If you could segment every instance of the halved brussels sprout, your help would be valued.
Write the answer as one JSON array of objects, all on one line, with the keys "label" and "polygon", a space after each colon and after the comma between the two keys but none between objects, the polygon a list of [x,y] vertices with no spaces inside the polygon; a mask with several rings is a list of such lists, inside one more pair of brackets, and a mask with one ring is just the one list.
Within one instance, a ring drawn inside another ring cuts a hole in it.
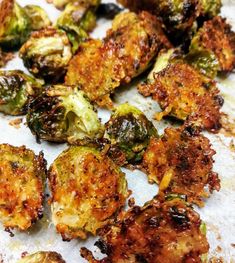
[{"label": "halved brussels sprout", "polygon": [[0,112],[11,115],[21,115],[27,113],[27,108],[29,101],[30,96],[36,96],[42,92],[42,87],[43,81],[36,80],[32,77],[18,70],[12,70],[10,71],[0,71]]},{"label": "halved brussels sprout", "polygon": [[[190,55],[199,54],[204,57],[201,60],[207,61],[208,58],[212,65],[208,63],[203,63],[203,70],[210,72],[212,67],[212,72],[217,70],[224,72],[228,72],[233,70],[235,66],[235,32],[232,31],[231,25],[227,24],[225,19],[219,16],[216,16],[211,20],[204,22],[203,26],[199,30],[192,40],[189,51]],[[196,65],[200,67],[200,58],[198,63],[197,61]]]},{"label": "halved brussels sprout", "polygon": [[162,18],[164,24],[167,32],[172,38],[173,41],[177,40],[184,34],[192,28],[194,23],[199,15],[200,10],[200,6],[198,0],[138,0],[140,1],[132,0],[117,0],[126,7],[133,11],[140,12],[138,11],[144,10],[148,11],[157,16]]},{"label": "halved brussels sprout", "polygon": [[26,230],[32,226],[32,224],[42,217],[43,213],[44,186],[46,178],[46,162],[43,157],[43,152],[36,156],[33,151],[25,148],[26,146],[16,147],[6,144],[0,144],[0,178],[1,176],[0,185],[0,220],[6,229],[11,229],[16,228],[20,230]]},{"label": "halved brussels sprout", "polygon": [[41,251],[43,252],[36,252],[36,253],[24,256],[23,258],[17,261],[17,263],[66,263],[63,259],[61,255],[56,252],[47,252]]},{"label": "halved brussels sprout", "polygon": [[157,131],[154,126],[139,109],[126,103],[121,105],[116,108],[110,119],[106,124],[106,136],[111,142],[111,150],[110,154],[114,160],[115,158],[115,152],[120,151],[124,153],[125,157],[125,162],[133,164],[139,162],[142,158],[143,154],[149,143],[151,137],[157,137]]},{"label": "halved brussels sprout", "polygon": [[95,12],[97,8],[100,3],[100,0],[94,0],[92,1],[77,1],[71,2],[67,4],[65,9],[60,16],[57,21],[56,26],[60,29],[64,30],[66,32],[69,39],[72,44],[73,48],[73,54],[78,50],[79,44],[87,38],[88,38],[88,33],[95,27],[96,23],[96,17]]},{"label": "halved brussels sprout", "polygon": [[3,48],[8,50],[17,48],[18,47],[27,39],[31,31],[30,19],[24,9],[17,4],[14,0],[2,0],[0,3],[0,46]]},{"label": "halved brussels sprout", "polygon": [[213,156],[215,152],[211,147],[210,142],[207,138],[200,134],[194,134],[192,127],[182,128],[167,128],[164,133],[164,135],[159,138],[152,138],[144,155],[142,164],[144,169],[147,173],[150,182],[159,184],[159,190],[165,194],[185,195],[190,203],[194,203],[200,206],[204,206],[204,198],[207,198],[212,191],[220,189],[220,180],[217,173],[213,172]]},{"label": "halved brussels sprout", "polygon": [[102,253],[108,255],[104,259],[96,260],[90,251],[85,248],[81,248],[81,255],[91,263],[106,263],[111,262],[116,263],[131,262],[135,263],[144,262],[172,262],[176,263],[189,262],[201,262],[201,256],[209,252],[209,245],[205,233],[202,232],[200,226],[203,224],[198,213],[194,211],[192,207],[179,198],[175,198],[169,201],[161,200],[159,197],[149,202],[142,207],[136,206],[129,210],[120,214],[117,221],[113,224],[106,227],[100,233],[101,239],[94,244],[100,249]]},{"label": "halved brussels sprout", "polygon": [[122,84],[128,83],[147,69],[151,64],[153,59],[163,47],[170,47],[171,45],[162,31],[161,25],[157,18],[146,12],[142,12],[138,15],[131,12],[128,12],[117,15],[113,21],[112,28],[108,31],[104,41],[96,40],[90,40],[81,44],[78,51],[69,64],[68,71],[64,82],[69,85],[79,85],[85,92],[91,101],[95,102],[102,107],[112,107],[112,102],[109,95],[118,87]]},{"label": "halved brussels sprout", "polygon": [[27,117],[27,124],[33,134],[39,139],[57,142],[65,142],[67,141],[72,144],[77,143],[85,143],[98,138],[102,137],[104,130],[97,115],[89,101],[86,97],[83,91],[79,91],[77,87],[59,85],[55,85],[48,88],[39,96],[34,99],[30,102]]},{"label": "halved brussels sprout", "polygon": [[34,75],[45,79],[50,82],[55,82],[63,78],[63,77],[66,72],[67,66],[69,62],[72,57],[72,52],[70,43],[66,33],[61,30],[56,29],[52,27],[49,27],[33,33],[32,32],[31,36],[25,44],[21,47],[20,52],[20,56],[23,60],[25,67]]},{"label": "halved brussels sprout", "polygon": [[47,14],[44,9],[39,6],[35,5],[28,5],[24,6],[24,9],[30,19],[30,26],[33,31],[36,31],[47,27],[51,25],[51,22]]},{"label": "halved brussels sprout", "polygon": [[127,184],[124,173],[116,166],[110,158],[93,148],[77,146],[73,146],[59,155],[50,168],[49,175],[49,183],[52,195],[51,202],[52,220],[57,230],[62,236],[64,240],[70,240],[78,237],[83,239],[87,238],[88,232],[96,236],[97,230],[108,224],[115,215],[124,205],[125,201],[129,194],[127,188]]},{"label": "halved brussels sprout", "polygon": [[[161,53],[158,58],[152,73],[151,73],[147,82],[140,84],[138,88],[140,93],[146,97],[151,95],[159,104],[163,111],[156,114],[155,119],[160,120],[166,116],[170,116],[180,120],[184,121],[189,125],[195,125],[212,132],[218,132],[221,127],[221,114],[220,110],[223,105],[223,99],[220,95],[217,87],[215,81],[202,74],[194,67],[187,63],[188,61],[181,55],[178,56],[176,50],[170,50],[165,53]],[[214,72],[211,70],[210,74]]]}]

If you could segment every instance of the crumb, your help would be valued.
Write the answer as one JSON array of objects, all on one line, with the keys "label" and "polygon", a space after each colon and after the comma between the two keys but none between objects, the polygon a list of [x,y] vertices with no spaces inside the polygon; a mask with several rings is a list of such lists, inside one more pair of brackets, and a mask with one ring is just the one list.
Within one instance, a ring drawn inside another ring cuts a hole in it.
[{"label": "crumb", "polygon": [[222,134],[228,137],[234,137],[235,135],[235,127],[234,122],[235,124],[235,119],[231,119],[227,114],[223,113],[222,116],[221,121],[222,125],[221,132]]},{"label": "crumb", "polygon": [[235,152],[235,147],[234,140],[231,140],[229,146],[230,150],[233,152]]},{"label": "crumb", "polygon": [[219,246],[218,245],[216,249],[217,253],[221,253],[222,252],[222,248]]},{"label": "crumb", "polygon": [[134,207],[135,205],[135,199],[133,197],[129,199],[128,202],[128,206],[130,207]]},{"label": "crumb", "polygon": [[235,244],[233,243],[230,245],[234,248],[235,248]]},{"label": "crumb", "polygon": [[222,257],[218,258],[217,257],[213,257],[209,259],[209,263],[225,263]]},{"label": "crumb", "polygon": [[13,128],[19,129],[20,127],[21,122],[22,124],[23,119],[21,118],[16,118],[18,119],[11,120],[9,123],[9,125],[15,127]]},{"label": "crumb", "polygon": [[22,252],[21,257],[22,258],[23,258],[28,255],[28,252],[26,251],[24,252]]}]

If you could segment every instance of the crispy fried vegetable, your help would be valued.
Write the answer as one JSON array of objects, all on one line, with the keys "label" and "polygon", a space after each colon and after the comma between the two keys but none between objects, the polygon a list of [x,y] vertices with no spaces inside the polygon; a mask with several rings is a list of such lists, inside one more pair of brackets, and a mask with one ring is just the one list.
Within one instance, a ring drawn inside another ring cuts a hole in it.
[{"label": "crispy fried vegetable", "polygon": [[[225,22],[227,21],[219,16],[215,16],[212,20],[205,22],[202,28],[198,32],[192,40],[190,47],[190,53],[205,52],[210,53],[215,56],[218,61],[219,65],[219,71],[228,72],[233,70],[235,66],[235,32],[233,32],[230,25]],[[208,66],[211,67],[211,66],[208,62]]]},{"label": "crispy fried vegetable", "polygon": [[63,77],[66,72],[67,66],[69,62],[72,57],[72,52],[70,43],[68,38],[65,32],[56,29],[52,27],[48,27],[48,28],[32,33],[28,41],[21,47],[20,52],[20,56],[23,60],[25,66],[31,73],[37,77],[41,77],[51,82],[55,82],[63,78]]},{"label": "crispy fried vegetable", "polygon": [[[158,61],[164,65],[155,65],[155,68],[161,70],[149,76],[151,81],[139,85],[139,90],[142,95],[147,96],[152,96],[160,105],[163,110],[164,111],[156,114],[156,119],[160,120],[165,116],[172,116],[180,120],[187,121],[187,123],[196,125],[212,132],[217,132],[221,127],[220,120],[221,116],[220,109],[223,104],[223,99],[221,97],[214,81],[200,73],[194,68],[188,64],[182,59],[173,59],[169,55],[169,63],[160,57]],[[154,80],[150,78],[154,75]]]},{"label": "crispy fried vegetable", "polygon": [[30,19],[30,25],[32,30],[36,31],[47,27],[51,25],[51,22],[47,14],[44,9],[43,10],[40,6],[34,5],[26,5],[24,8],[25,11]]},{"label": "crispy fried vegetable", "polygon": [[27,14],[24,9],[17,4],[14,0],[2,0],[0,3],[0,45],[1,47],[9,50],[9,49],[13,49],[18,47],[23,43],[24,43],[28,36],[31,30],[30,21],[30,20]]},{"label": "crispy fried vegetable", "polygon": [[37,252],[33,254],[29,255],[28,255],[24,257],[18,261],[16,262],[19,263],[43,263],[41,262],[48,263],[66,263],[63,259],[61,255],[56,252],[46,252],[42,251],[44,252]]},{"label": "crispy fried vegetable", "polygon": [[103,128],[97,115],[89,101],[86,97],[83,91],[78,90],[76,87],[60,85],[56,85],[48,88],[39,96],[34,99],[30,102],[27,117],[27,123],[32,133],[36,135],[40,139],[57,142],[63,142],[67,141],[72,144],[77,143],[84,143],[102,137],[103,133]]},{"label": "crispy fried vegetable", "polygon": [[144,152],[149,143],[149,141],[152,136],[157,137],[157,131],[154,126],[139,109],[126,103],[121,105],[116,108],[110,119],[106,124],[106,136],[111,142],[111,153],[112,159],[114,161],[116,152],[120,151],[124,153],[125,157],[125,162],[133,164],[141,160]]},{"label": "crispy fried vegetable", "polygon": [[209,245],[205,235],[199,227],[203,224],[198,213],[195,212],[192,207],[179,198],[173,198],[172,200],[163,202],[157,199],[154,199],[143,207],[135,207],[126,212],[120,213],[117,223],[106,227],[101,233],[101,239],[94,244],[99,247],[102,253],[107,254],[107,257],[101,260],[94,259],[91,252],[85,248],[81,248],[81,255],[91,263],[107,263],[111,262],[120,263],[126,262],[137,263],[141,262],[156,263],[168,263],[197,262],[201,262],[201,256],[209,251]]},{"label": "crispy fried vegetable", "polygon": [[209,50],[203,49],[199,49],[197,50],[193,50],[186,55],[185,57],[185,61],[194,67],[203,74],[212,79],[214,79],[216,76],[218,72],[220,67],[219,62],[217,58],[214,53],[210,52]]},{"label": "crispy fried vegetable", "polygon": [[201,9],[201,15],[208,18],[212,18],[220,13],[220,11],[222,4],[221,0],[199,0],[200,5]]},{"label": "crispy fried vegetable", "polygon": [[112,29],[108,31],[107,35],[104,41],[96,40],[90,40],[81,45],[78,52],[70,62],[66,78],[66,83],[70,85],[80,85],[90,99],[103,107],[108,107],[112,105],[109,95],[118,87],[123,83],[127,83],[147,69],[156,55],[163,46],[171,46],[161,30],[161,26],[155,17],[145,12],[143,12],[138,15],[129,12],[120,14],[114,19]]},{"label": "crispy fried vegetable", "polygon": [[32,77],[18,70],[13,70],[9,71],[0,71],[0,111],[6,114],[15,115],[21,115],[27,113],[27,108],[29,101],[30,96],[37,96],[42,90],[42,86],[43,82],[36,80]]},{"label": "crispy fried vegetable", "polygon": [[100,3],[100,0],[94,0],[92,1],[77,1],[68,3],[65,9],[61,15],[58,19],[56,23],[57,27],[65,31],[73,47],[73,54],[78,50],[79,44],[88,38],[88,32],[92,31],[96,24],[96,17],[95,12]]},{"label": "crispy fried vegetable", "polygon": [[141,0],[137,1],[133,0],[118,0],[121,4],[133,11],[137,12],[141,10],[145,10],[150,12],[158,17],[161,17],[166,28],[166,31],[176,39],[184,33],[192,28],[195,21],[198,16],[199,16],[200,8],[199,2],[196,0]]},{"label": "crispy fried vegetable", "polygon": [[186,195],[189,201],[203,207],[203,198],[209,197],[209,194],[205,187],[209,186],[209,191],[218,190],[220,189],[220,181],[218,177],[218,174],[212,171],[213,165],[213,156],[215,152],[211,147],[211,145],[208,139],[202,135],[195,133],[194,127],[178,128],[179,129],[171,128],[166,128],[164,135],[160,138],[152,138],[148,147],[144,155],[142,164],[148,175],[149,180],[151,183],[156,182],[159,186],[159,190],[164,193],[168,194],[170,193]]},{"label": "crispy fried vegetable", "polygon": [[15,228],[22,230],[27,230],[35,222],[42,217],[43,207],[43,200],[44,184],[46,176],[46,163],[41,152],[37,157],[32,151],[25,148],[24,146],[20,147],[16,147],[5,144],[0,144],[0,178],[1,176],[0,185],[0,220],[6,229]]},{"label": "crispy fried vegetable", "polygon": [[117,166],[109,158],[93,148],[74,146],[63,152],[55,161],[50,168],[49,179],[50,187],[52,194],[51,206],[52,214],[52,220],[57,230],[62,236],[64,240],[70,240],[78,237],[84,239],[86,238],[88,233],[96,235],[98,229],[106,225],[115,214],[125,203],[126,198],[128,197],[127,184],[125,176]]}]

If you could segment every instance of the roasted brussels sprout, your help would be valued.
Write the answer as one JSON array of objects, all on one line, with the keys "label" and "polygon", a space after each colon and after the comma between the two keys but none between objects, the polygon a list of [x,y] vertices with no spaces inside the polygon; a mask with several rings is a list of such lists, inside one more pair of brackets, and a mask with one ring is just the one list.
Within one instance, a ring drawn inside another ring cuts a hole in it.
[{"label": "roasted brussels sprout", "polygon": [[212,18],[220,13],[220,11],[222,4],[221,0],[199,0],[201,10],[200,8],[200,12],[201,11],[200,15],[207,18]]},{"label": "roasted brussels sprout", "polygon": [[91,40],[81,44],[77,53],[71,61],[70,61],[66,78],[67,85],[80,85],[90,99],[103,107],[112,107],[112,102],[109,96],[118,87],[123,83],[129,83],[132,79],[140,74],[147,69],[158,52],[164,47],[169,47],[170,44],[162,31],[159,21],[153,16],[146,12],[143,12],[138,15],[134,13],[129,12],[120,14],[114,19],[112,29],[109,30],[106,37],[103,42],[99,40]]},{"label": "roasted brussels sprout", "polygon": [[162,262],[167,263],[172,262],[176,263],[189,262],[201,262],[201,256],[208,253],[209,249],[209,245],[205,233],[201,230],[205,226],[200,219],[199,214],[195,212],[191,206],[178,197],[168,201],[163,201],[159,199],[154,199],[141,207],[136,206],[129,210],[120,214],[116,223],[106,227],[100,232],[101,239],[94,244],[100,248],[102,253],[107,254],[106,258],[99,260],[95,259],[90,251],[85,248],[81,248],[81,255],[91,263],[106,263],[113,262],[118,263],[129,262],[134,263],[145,262],[154,263]]},{"label": "roasted brussels sprout", "polygon": [[220,68],[219,62],[217,58],[214,53],[209,51],[210,50],[203,49],[199,49],[197,50],[193,50],[186,55],[185,57],[185,61],[189,64],[191,65],[203,74],[212,79],[213,79],[216,77],[218,72]]},{"label": "roasted brussels sprout", "polygon": [[56,252],[38,252],[33,254],[24,256],[23,258],[17,261],[17,263],[43,263],[41,262],[48,263],[66,263],[63,259],[61,255]]},{"label": "roasted brussels sprout", "polygon": [[67,4],[71,2],[75,1],[77,0],[47,0],[47,2],[52,3],[53,3],[55,7],[59,9],[63,9]]},{"label": "roasted brussels sprout", "polygon": [[103,127],[93,107],[87,99],[83,91],[78,90],[76,87],[59,85],[55,85],[48,88],[39,96],[30,101],[27,117],[27,124],[33,134],[39,139],[57,142],[65,142],[67,141],[72,144],[77,143],[84,143],[99,138],[103,135]]},{"label": "roasted brussels sprout", "polygon": [[36,80],[32,77],[27,75],[21,71],[17,70],[12,70],[10,71],[0,71],[0,112],[11,115],[21,115],[27,113],[27,108],[29,101],[30,96],[36,96],[42,92],[42,86],[43,82]]},{"label": "roasted brussels sprout", "polygon": [[141,10],[146,10],[159,17],[161,17],[168,33],[175,39],[179,38],[183,34],[192,28],[194,23],[199,15],[200,10],[200,6],[198,0],[138,0],[140,1],[132,0],[118,0],[121,4],[133,11],[137,12]]},{"label": "roasted brussels sprout", "polygon": [[[199,30],[192,40],[189,50],[190,54],[197,54],[202,52],[201,56],[204,56],[205,52],[212,58],[208,60],[210,61],[215,61],[214,55],[218,61],[219,67],[219,71],[226,72],[232,71],[235,66],[235,32],[233,32],[230,25],[225,22],[227,21],[219,16],[215,16],[212,20],[206,21],[203,25]],[[211,68],[211,65],[206,63],[206,64],[203,63],[204,68]],[[214,62],[213,65],[214,68],[214,63],[217,64]],[[215,70],[217,66],[216,64]]]},{"label": "roasted brussels sprout", "polygon": [[168,194],[170,193],[186,195],[189,202],[194,203],[200,206],[203,206],[203,198],[209,197],[209,194],[205,187],[208,187],[210,192],[220,189],[220,181],[218,177],[218,174],[212,171],[213,165],[213,156],[215,152],[211,147],[210,141],[205,137],[195,132],[194,127],[182,127],[177,129],[173,128],[166,128],[164,135],[160,138],[152,138],[143,158],[142,166],[147,172],[149,180],[151,183],[155,182],[159,184],[159,191]]},{"label": "roasted brussels sprout", "polygon": [[141,160],[144,152],[148,145],[150,138],[154,136],[155,138],[157,135],[157,131],[154,126],[146,117],[140,110],[135,107],[128,104],[122,104],[116,108],[110,119],[106,124],[106,136],[111,142],[111,150],[110,154],[113,160],[115,159],[115,153],[119,151],[123,152],[125,156],[125,162],[133,164]]},{"label": "roasted brussels sprout", "polygon": [[20,147],[16,147],[6,144],[0,144],[0,178],[1,176],[0,185],[0,220],[6,229],[17,228],[21,230],[26,230],[37,220],[42,217],[43,207],[44,185],[46,177],[46,163],[41,152],[37,157],[32,151],[25,148],[24,146]]},{"label": "roasted brussels sprout", "polygon": [[72,52],[70,43],[68,38],[66,34],[61,30],[56,29],[52,27],[49,27],[33,33],[32,32],[31,36],[25,44],[21,47],[20,52],[20,56],[23,60],[25,66],[33,75],[37,77],[41,77],[50,82],[55,82],[63,78],[64,74],[66,73],[66,69],[69,62],[72,57]]},{"label": "roasted brussels sprout", "polygon": [[62,236],[64,240],[70,240],[78,237],[84,239],[86,238],[88,233],[96,235],[98,229],[106,225],[115,214],[125,203],[126,198],[128,197],[127,184],[125,176],[117,166],[106,156],[94,148],[76,146],[72,146],[61,154],[54,162],[50,168],[49,175],[49,183],[52,195],[51,202],[52,220],[57,230]]},{"label": "roasted brussels sprout", "polygon": [[[214,81],[197,71],[194,67],[190,66],[183,58],[175,57],[170,54],[171,50],[166,54],[161,54],[155,66],[159,71],[150,75],[151,81],[139,85],[139,92],[145,96],[152,96],[160,105],[163,110],[162,112],[156,114],[156,119],[160,120],[165,116],[171,116],[179,120],[184,121],[190,125],[195,125],[212,132],[218,132],[221,127],[220,121],[221,117],[220,109],[223,104],[223,98],[221,97]],[[161,63],[159,66],[158,62]]]},{"label": "roasted brussels sprout", "polygon": [[92,1],[77,1],[68,3],[65,9],[59,18],[56,23],[57,27],[65,31],[73,47],[73,54],[78,50],[79,44],[89,37],[87,32],[92,31],[96,24],[96,18],[95,11],[99,4],[101,0],[94,0]]},{"label": "roasted brussels sprout", "polygon": [[28,37],[31,30],[30,21],[30,20],[27,14],[24,9],[17,4],[14,0],[2,0],[0,3],[0,46],[5,49],[13,49],[18,47],[23,43],[24,43],[27,38]]},{"label": "roasted brussels sprout", "polygon": [[51,22],[47,14],[44,9],[43,10],[40,6],[34,5],[26,5],[24,8],[25,11],[30,19],[30,26],[33,31],[36,31],[47,27],[51,25]]}]

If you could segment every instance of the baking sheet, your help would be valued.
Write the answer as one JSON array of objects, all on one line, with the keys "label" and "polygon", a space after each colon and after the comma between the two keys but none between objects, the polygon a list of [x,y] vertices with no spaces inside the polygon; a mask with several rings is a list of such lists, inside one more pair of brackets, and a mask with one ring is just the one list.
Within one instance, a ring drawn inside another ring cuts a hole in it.
[{"label": "baking sheet", "polygon": [[[215,261],[220,259],[227,263],[231,262],[235,262],[235,145],[235,139],[234,135],[223,132],[216,135],[205,133],[210,140],[217,153],[215,157],[214,170],[219,173],[221,180],[221,190],[219,193],[215,192],[206,202],[204,208],[198,210],[202,219],[206,222],[208,231],[207,235],[211,247],[209,257]],[[81,258],[79,253],[80,247],[85,246],[94,251],[97,256],[101,256],[98,249],[93,246],[96,238],[90,237],[85,241],[76,240],[69,242],[63,242],[60,235],[56,234],[54,226],[50,222],[50,214],[48,206],[45,203],[45,213],[44,218],[36,223],[29,232],[23,233],[14,231],[15,235],[12,238],[0,225],[0,262],[9,263],[15,263],[21,256],[24,251],[29,253],[44,250],[60,252],[67,263],[87,262]],[[62,150],[68,147],[66,144],[53,144],[44,142],[37,144],[34,137],[24,123],[24,118],[19,128],[9,125],[10,121],[17,118],[11,117],[0,114],[0,143],[9,143],[16,146],[26,145],[29,148],[33,149],[37,155],[42,149],[49,166]],[[148,184],[146,176],[139,171],[130,171],[123,169],[126,174],[129,186],[138,205],[142,205],[153,197],[157,192],[157,186]],[[152,119],[154,112],[160,111],[158,105],[150,99],[146,99],[138,94],[135,87],[135,82],[131,86],[119,89],[115,96],[115,103],[119,103],[127,101],[143,110],[148,118]],[[218,84],[225,99],[225,104],[222,111],[229,115],[230,128],[235,129],[235,72],[226,77],[218,78]],[[48,4],[43,0],[18,0],[19,4],[23,5],[28,4],[38,4],[47,10],[51,19],[55,20],[59,13],[53,6]],[[235,30],[235,0],[223,1],[222,15],[226,16]],[[110,22],[103,19],[98,21],[98,26],[93,33],[93,37],[102,38],[105,34],[106,29],[110,27]],[[21,69],[26,71],[20,59],[16,58],[7,64],[6,69]],[[164,128],[171,124],[164,121],[159,122],[154,122],[160,133],[163,133]],[[104,123],[108,120],[110,113],[104,110],[99,110],[99,115]],[[113,1],[102,1],[105,2],[115,2]]]}]

